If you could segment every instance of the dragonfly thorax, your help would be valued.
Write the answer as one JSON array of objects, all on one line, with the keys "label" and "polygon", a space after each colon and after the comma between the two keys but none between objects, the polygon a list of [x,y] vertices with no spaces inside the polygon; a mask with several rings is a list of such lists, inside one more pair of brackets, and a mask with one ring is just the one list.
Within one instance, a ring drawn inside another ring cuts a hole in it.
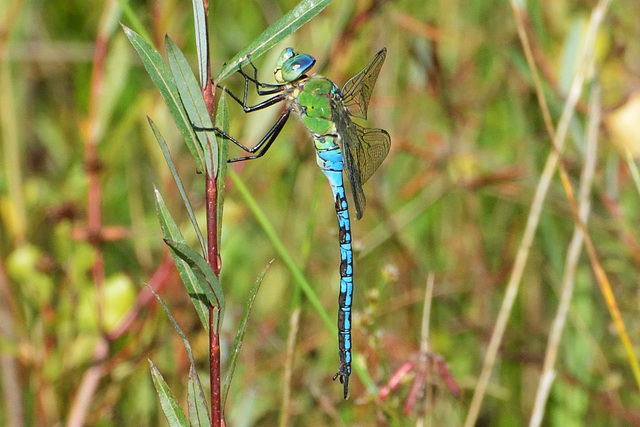
[{"label": "dragonfly thorax", "polygon": [[335,124],[332,117],[332,109],[334,104],[334,94],[338,89],[333,82],[322,76],[315,75],[313,76],[298,80],[289,84],[289,95],[287,98],[289,109],[299,117],[315,139],[319,137],[330,136],[330,140],[338,140]]}]

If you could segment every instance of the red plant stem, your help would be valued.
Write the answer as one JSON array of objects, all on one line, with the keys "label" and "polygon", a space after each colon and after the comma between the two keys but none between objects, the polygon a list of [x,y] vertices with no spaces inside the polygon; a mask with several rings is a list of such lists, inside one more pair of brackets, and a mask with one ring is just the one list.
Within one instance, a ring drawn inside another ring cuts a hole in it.
[{"label": "red plant stem", "polygon": [[[216,322],[216,307],[209,305],[209,349],[210,373],[211,427],[219,427],[223,425],[221,402],[221,391],[220,380],[221,376],[220,363],[220,346],[218,326],[220,319]],[[207,170],[206,177],[206,201],[208,262],[216,276],[219,277],[221,266],[218,244],[217,199],[216,177],[211,175],[211,171]],[[209,114],[213,122],[214,115],[215,95],[211,83],[210,53],[207,48],[206,57],[206,70],[207,74],[205,87],[201,91]],[[208,13],[209,7],[208,0],[202,0],[205,12],[205,26],[206,38],[208,41]],[[209,157],[212,168],[216,168],[211,145],[209,143]]]},{"label": "red plant stem", "polygon": [[220,377],[220,353],[219,336],[214,327],[214,317],[215,308],[210,306],[209,311],[210,337],[210,379],[212,410],[211,427],[220,427],[222,423],[221,396]]},{"label": "red plant stem", "polygon": [[[221,405],[220,370],[220,352],[218,322],[215,322],[215,317],[216,307],[209,305],[209,325],[210,377],[211,399],[211,408],[212,412],[211,425],[217,427],[221,425],[222,416]],[[219,277],[220,267],[220,261],[218,247],[217,231],[216,186],[215,179],[207,171],[206,178],[206,201],[208,261],[215,275]]]}]

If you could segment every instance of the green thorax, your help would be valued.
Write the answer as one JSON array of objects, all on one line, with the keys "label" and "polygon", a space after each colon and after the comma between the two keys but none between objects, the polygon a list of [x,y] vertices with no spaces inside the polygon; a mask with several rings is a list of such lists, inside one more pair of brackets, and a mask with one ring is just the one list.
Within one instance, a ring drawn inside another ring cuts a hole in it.
[{"label": "green thorax", "polygon": [[327,78],[320,76],[313,76],[306,78],[300,79],[294,82],[290,83],[291,87],[289,99],[289,105],[292,111],[296,113],[301,119],[314,138],[314,146],[319,150],[333,148],[337,146],[337,134],[334,122],[332,120],[332,101],[336,95],[338,88]]}]

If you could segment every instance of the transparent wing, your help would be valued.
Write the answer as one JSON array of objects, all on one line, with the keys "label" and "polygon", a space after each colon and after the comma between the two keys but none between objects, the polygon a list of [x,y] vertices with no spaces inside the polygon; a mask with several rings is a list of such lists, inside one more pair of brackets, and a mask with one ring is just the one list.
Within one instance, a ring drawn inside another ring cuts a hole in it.
[{"label": "transparent wing", "polygon": [[363,70],[346,82],[341,91],[344,105],[352,116],[366,119],[369,101],[375,85],[378,75],[386,57],[386,48],[382,48],[373,59]]},{"label": "transparent wing", "polygon": [[[341,137],[344,169],[350,183],[353,196],[357,219],[361,218],[366,207],[366,200],[362,186],[378,168],[389,152],[391,140],[389,135],[384,129],[366,128],[352,122],[344,108],[335,107],[333,121],[334,119],[338,133]],[[335,114],[338,110],[341,114]]]},{"label": "transparent wing", "polygon": [[353,157],[351,151],[345,148],[343,143],[342,153],[344,164],[344,169],[350,183],[356,213],[356,217],[358,220],[362,218],[366,205],[366,200],[362,186],[362,183],[356,166],[357,162]]},{"label": "transparent wing", "polygon": [[389,152],[390,148],[390,137],[387,131],[383,129],[373,128],[367,128],[354,124],[357,132],[358,144],[348,144],[347,148],[351,153],[355,161],[362,185],[368,180],[379,167]]}]

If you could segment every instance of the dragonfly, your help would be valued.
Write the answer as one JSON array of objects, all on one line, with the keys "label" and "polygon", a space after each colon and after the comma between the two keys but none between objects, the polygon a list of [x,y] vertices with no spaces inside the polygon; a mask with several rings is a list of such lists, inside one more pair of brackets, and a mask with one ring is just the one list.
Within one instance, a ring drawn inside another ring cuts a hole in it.
[{"label": "dragonfly", "polygon": [[[238,72],[244,77],[244,93],[242,99],[225,89],[228,94],[248,113],[266,108],[284,102],[286,107],[271,128],[255,146],[249,148],[220,129],[212,129],[223,137],[228,139],[250,155],[229,159],[229,163],[259,158],[267,152],[280,133],[291,114],[297,116],[310,133],[316,152],[317,164],[328,180],[333,194],[339,229],[340,263],[340,274],[338,322],[339,368],[333,379],[339,378],[344,387],[344,398],[347,400],[352,357],[351,326],[351,313],[353,290],[353,255],[350,218],[343,177],[343,172],[349,181],[356,218],[361,220],[366,206],[366,198],[362,186],[379,167],[389,152],[391,140],[387,130],[363,127],[351,118],[367,119],[368,105],[379,73],[386,57],[386,48],[381,49],[366,67],[349,80],[340,88],[328,78],[316,74],[307,75],[317,60],[310,55],[298,53],[291,48],[285,48],[276,61],[274,75],[277,85],[258,81],[258,71],[249,57],[249,63],[253,69],[253,75],[247,74],[240,65]],[[254,105],[248,105],[247,99],[250,86],[254,86],[258,95],[271,97]]]}]

